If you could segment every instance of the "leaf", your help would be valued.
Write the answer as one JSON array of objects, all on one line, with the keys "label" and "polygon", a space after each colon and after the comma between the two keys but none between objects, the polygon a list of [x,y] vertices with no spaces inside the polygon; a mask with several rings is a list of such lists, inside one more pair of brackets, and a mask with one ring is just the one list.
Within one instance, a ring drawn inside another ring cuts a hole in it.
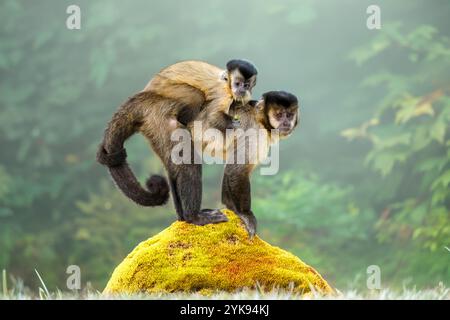
[{"label": "leaf", "polygon": [[433,141],[432,140],[429,135],[429,130],[427,127],[423,126],[424,127],[418,127],[415,131],[412,140],[412,150],[415,152],[419,151],[424,148],[429,144]]},{"label": "leaf", "polygon": [[406,133],[394,136],[393,136],[389,138],[380,139],[380,140],[377,145],[377,149],[381,150],[386,149],[392,148],[401,145],[410,145],[411,143],[411,133]]},{"label": "leaf", "polygon": [[438,141],[439,143],[444,144],[445,140],[445,135],[447,128],[448,125],[445,123],[441,121],[438,121],[434,123],[430,130],[430,136],[434,139]]},{"label": "leaf", "polygon": [[369,60],[388,48],[391,42],[388,38],[384,36],[379,37],[373,41],[370,45],[357,48],[350,53],[349,58],[355,61],[357,65],[361,65],[365,62]]},{"label": "leaf", "polygon": [[441,170],[449,160],[447,158],[443,157],[436,157],[432,158],[430,157],[421,162],[417,165],[417,171],[420,172],[425,172],[436,169]]},{"label": "leaf", "polygon": [[418,105],[414,110],[414,116],[427,115],[435,116],[434,115],[435,113],[431,103],[425,103]]},{"label": "leaf", "polygon": [[357,138],[362,138],[366,136],[366,133],[364,132],[359,128],[350,128],[352,129],[348,129],[341,131],[341,136],[345,137],[346,138],[350,141],[351,141]]},{"label": "leaf", "polygon": [[400,109],[396,114],[395,121],[398,124],[402,124],[407,122],[411,119],[423,115],[427,115],[434,116],[435,112],[432,106],[431,102],[420,103],[421,98],[413,97],[407,96],[409,97],[404,98],[396,103],[396,107]]},{"label": "leaf", "polygon": [[397,162],[404,162],[406,159],[406,155],[400,153],[394,154],[396,153],[387,153],[375,154],[372,152],[366,157],[366,163],[371,163],[373,168],[377,171],[379,171],[383,176],[387,176],[392,170],[394,166]]},{"label": "leaf", "polygon": [[365,138],[369,137],[374,138],[374,137],[368,134],[367,131],[369,127],[373,126],[377,126],[379,123],[379,119],[375,118],[372,118],[372,119],[368,121],[363,123],[359,128],[352,128],[343,130],[340,134],[344,137],[348,139],[349,141],[353,140],[357,138]]},{"label": "leaf", "polygon": [[446,170],[443,174],[436,179],[431,186],[432,191],[433,190],[440,186],[447,188],[450,183],[450,170]]},{"label": "leaf", "polygon": [[449,197],[450,193],[447,189],[448,188],[439,188],[434,190],[432,195],[431,202],[432,206],[435,206],[439,204],[444,202],[447,197]]}]

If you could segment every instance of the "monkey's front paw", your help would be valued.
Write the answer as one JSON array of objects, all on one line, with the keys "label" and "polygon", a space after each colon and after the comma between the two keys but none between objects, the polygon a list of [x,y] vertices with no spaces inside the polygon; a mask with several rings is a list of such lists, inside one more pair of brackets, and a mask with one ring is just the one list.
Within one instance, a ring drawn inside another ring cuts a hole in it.
[{"label": "monkey's front paw", "polygon": [[255,216],[252,214],[253,215],[249,215],[241,214],[243,215],[239,215],[239,216],[244,224],[245,227],[249,235],[250,240],[251,239],[255,236],[257,227],[257,224]]}]

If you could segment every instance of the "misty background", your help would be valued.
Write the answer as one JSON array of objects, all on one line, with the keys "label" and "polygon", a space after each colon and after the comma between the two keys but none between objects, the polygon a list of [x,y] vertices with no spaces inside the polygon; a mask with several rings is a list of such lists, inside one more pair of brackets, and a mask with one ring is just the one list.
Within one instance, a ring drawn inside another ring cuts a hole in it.
[{"label": "misty background", "polygon": [[[49,288],[65,289],[67,265],[80,265],[83,287],[88,283],[101,291],[116,265],[139,243],[170,225],[176,217],[172,204],[157,208],[138,207],[116,189],[105,168],[95,162],[95,153],[107,122],[120,104],[145,86],[149,79],[162,68],[180,60],[200,59],[222,67],[230,58],[245,58],[254,62],[259,72],[254,98],[269,90],[287,90],[299,96],[301,116],[300,125],[292,136],[280,145],[280,172],[275,176],[259,176],[257,169],[252,179],[253,209],[259,223],[259,236],[266,241],[292,252],[314,267],[335,287],[365,288],[368,265],[379,265],[382,287],[434,287],[440,282],[450,286],[450,41],[450,4],[447,0],[424,1],[307,1],[292,0],[162,1],[18,1],[2,0],[0,7],[0,267],[33,289],[38,287],[37,269]],[[126,144],[130,162],[143,182],[151,173],[163,172],[161,164],[141,136],[134,136]],[[220,183],[223,167],[204,165],[203,207],[220,207]],[[366,9],[372,3],[381,7],[382,30],[368,30]],[[66,9],[71,3],[81,7],[81,30],[68,30]]]}]

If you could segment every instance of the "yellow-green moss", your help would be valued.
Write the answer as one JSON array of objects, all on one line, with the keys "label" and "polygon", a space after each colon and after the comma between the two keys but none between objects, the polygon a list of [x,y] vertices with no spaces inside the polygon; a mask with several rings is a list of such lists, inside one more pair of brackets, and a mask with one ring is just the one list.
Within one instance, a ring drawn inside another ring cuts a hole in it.
[{"label": "yellow-green moss", "polygon": [[305,293],[310,291],[312,287],[324,293],[332,292],[331,288],[323,278],[311,267],[302,262],[299,258],[277,247],[272,246],[256,236],[250,240],[238,216],[228,210],[222,210],[229,217],[229,222],[201,227],[178,221],[157,235],[139,244],[114,271],[104,291],[105,294],[146,292],[152,293],[181,291],[188,292],[196,291],[207,292],[218,290],[233,291],[245,287],[254,287],[256,283],[267,289],[275,287],[286,288],[293,284],[295,292]]}]

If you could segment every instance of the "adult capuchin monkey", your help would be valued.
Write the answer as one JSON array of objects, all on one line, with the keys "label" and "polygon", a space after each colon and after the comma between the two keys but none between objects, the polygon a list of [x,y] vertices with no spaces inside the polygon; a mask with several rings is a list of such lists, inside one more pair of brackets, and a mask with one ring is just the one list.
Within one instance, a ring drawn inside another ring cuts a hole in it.
[{"label": "adult capuchin monkey", "polygon": [[[289,136],[298,124],[299,114],[298,100],[295,95],[282,91],[271,91],[264,94],[261,100],[250,102],[243,107],[229,111],[240,119],[240,128],[244,131],[239,134],[233,135],[234,141],[225,152],[226,163],[222,183],[222,202],[225,206],[239,215],[249,233],[252,238],[256,232],[256,219],[251,209],[251,199],[250,176],[257,164],[267,157],[270,146]],[[252,133],[252,131],[263,130],[263,134],[254,139],[247,139]],[[241,156],[241,161],[236,160]]]},{"label": "adult capuchin monkey", "polygon": [[[105,131],[103,140],[97,153],[97,160],[102,164],[108,166],[110,173],[120,190],[129,198],[142,206],[155,206],[165,204],[168,199],[170,186],[178,218],[197,225],[202,225],[227,221],[226,216],[218,210],[201,210],[202,187],[201,174],[201,164],[195,161],[196,153],[192,152],[192,158],[189,164],[175,165],[171,159],[171,151],[177,142],[171,141],[171,135],[176,129],[185,128],[188,123],[198,120],[202,122],[204,129],[215,128],[223,131],[236,125],[228,111],[233,104],[237,109],[251,98],[251,91],[256,83],[257,69],[250,63],[243,60],[232,60],[227,63],[226,71],[201,61],[186,61],[169,66],[158,73],[141,92],[128,99],[113,116]],[[168,174],[169,185],[164,177],[155,174],[146,182],[147,190],[142,187],[127,163],[124,142],[137,131],[143,134],[149,141],[153,149],[161,159]]]}]

